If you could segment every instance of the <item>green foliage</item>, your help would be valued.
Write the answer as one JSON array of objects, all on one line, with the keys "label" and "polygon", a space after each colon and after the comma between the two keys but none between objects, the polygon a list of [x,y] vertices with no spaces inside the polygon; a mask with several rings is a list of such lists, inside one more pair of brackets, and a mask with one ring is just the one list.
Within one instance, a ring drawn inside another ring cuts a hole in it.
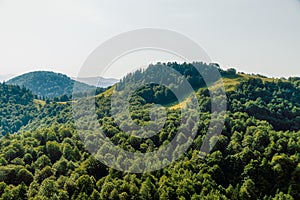
[{"label": "green foliage", "polygon": [[[161,64],[176,70],[190,82],[197,91],[199,106],[199,121],[197,134],[189,150],[175,162],[163,169],[145,174],[131,174],[107,168],[86,150],[81,140],[88,141],[87,147],[92,149],[96,146],[98,154],[108,156],[107,148],[99,143],[99,135],[92,131],[95,124],[86,119],[85,133],[80,139],[73,124],[71,104],[61,104],[49,101],[43,105],[34,104],[34,96],[27,90],[16,86],[0,85],[1,94],[0,103],[0,130],[6,135],[0,138],[0,199],[192,199],[300,199],[300,133],[299,78],[291,78],[287,80],[268,81],[263,77],[248,78],[235,85],[235,90],[228,91],[228,109],[221,137],[211,137],[208,142],[211,146],[217,142],[210,153],[203,158],[200,157],[199,149],[204,139],[212,115],[210,111],[211,102],[209,92],[191,64],[166,63]],[[174,103],[172,95],[167,88],[151,84],[142,88],[130,98],[130,114],[134,122],[142,127],[151,123],[150,108],[156,103],[163,103],[166,111],[166,122],[157,135],[144,139],[133,136],[123,132],[111,114],[109,94],[96,96],[96,110],[98,121],[107,137],[116,145],[129,151],[151,152],[170,142],[176,134],[182,119],[180,110],[168,108],[168,103]],[[156,67],[152,66],[148,71],[140,71],[129,75],[123,79],[118,89],[122,90],[122,85],[145,76],[154,76]],[[218,69],[225,78],[242,77],[232,69],[225,71]],[[217,65],[193,64],[207,72]],[[132,164],[120,155],[116,158],[123,166]],[[192,118],[187,120],[189,124],[193,124],[195,120]],[[123,122],[119,125],[125,127],[129,125]],[[172,153],[177,154],[178,147]],[[138,163],[131,167],[140,167]],[[82,111],[86,110],[83,104]]]},{"label": "green foliage", "polygon": [[228,94],[229,107],[232,112],[239,112],[237,111],[245,112],[254,117],[263,120],[267,120],[277,130],[300,130],[300,106],[299,102],[300,96],[300,92],[299,88],[296,88],[292,83],[288,82],[278,81],[278,83],[272,82],[264,82],[258,78],[251,78],[237,86],[236,92],[232,92]]},{"label": "green foliage", "polygon": [[[188,95],[186,86],[183,83],[183,79],[186,79],[193,89],[197,89],[204,86],[209,85],[214,82],[218,81],[219,77],[213,72],[217,71],[215,65],[211,65],[204,63],[200,62],[177,64],[176,62],[172,63],[170,62],[168,63],[158,63],[155,65],[151,65],[145,70],[138,70],[125,76],[117,85],[117,90],[129,89],[132,87],[129,85],[133,85],[139,88],[132,97],[132,102],[139,97],[138,96],[142,98],[144,103],[155,103],[165,105],[176,102],[178,98],[182,98],[187,95]],[[143,83],[148,80],[155,83],[144,84]],[[219,69],[223,74],[223,70]],[[181,96],[176,96],[175,94],[180,95]],[[136,101],[141,101],[140,99]],[[158,85],[161,83],[162,85]]]},{"label": "green foliage", "polygon": [[0,136],[9,133],[14,133],[18,131],[21,127],[25,125],[34,117],[34,113],[37,111],[35,105],[34,107],[33,101],[34,95],[26,89],[15,86],[6,85],[5,83],[0,83],[0,95],[1,93],[0,100]]}]

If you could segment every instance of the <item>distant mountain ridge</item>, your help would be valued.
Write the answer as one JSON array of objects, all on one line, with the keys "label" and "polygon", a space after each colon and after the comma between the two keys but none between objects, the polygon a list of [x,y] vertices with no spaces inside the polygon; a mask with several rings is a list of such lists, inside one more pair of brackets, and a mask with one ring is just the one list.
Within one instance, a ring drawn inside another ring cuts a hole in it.
[{"label": "distant mountain ridge", "polygon": [[119,81],[118,79],[112,78],[96,77],[70,77],[74,80],[76,80],[83,83],[87,83],[86,84],[98,87],[102,87],[105,88],[113,85]]},{"label": "distant mountain ridge", "polygon": [[[41,97],[46,97],[51,98],[58,97],[64,95],[71,95],[73,91],[73,86],[76,81],[72,79],[66,75],[49,71],[33,71],[35,72],[30,72],[13,78],[8,81],[7,80],[7,84],[14,85],[18,85],[18,86],[27,88],[35,94]],[[96,87],[83,83],[77,81],[81,91],[83,92],[91,90]]]}]

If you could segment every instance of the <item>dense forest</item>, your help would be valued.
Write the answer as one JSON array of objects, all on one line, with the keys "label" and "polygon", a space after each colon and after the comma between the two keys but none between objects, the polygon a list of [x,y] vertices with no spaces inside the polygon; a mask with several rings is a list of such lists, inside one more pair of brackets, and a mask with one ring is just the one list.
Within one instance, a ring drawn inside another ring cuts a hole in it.
[{"label": "dense forest", "polygon": [[[128,173],[109,168],[98,160],[98,156],[109,156],[106,147],[99,142],[98,135],[94,130],[95,125],[93,120],[82,118],[84,135],[80,135],[73,119],[72,102],[61,102],[36,100],[37,96],[27,89],[5,84],[0,85],[1,96],[0,101],[0,129],[3,135],[0,139],[0,199],[151,199],[300,199],[300,77],[274,79],[259,75],[238,73],[233,69],[223,70],[216,64],[194,63],[160,63],[150,66],[145,70],[139,70],[126,76],[117,85],[95,96],[96,118],[106,136],[116,145],[128,151],[145,153],[154,151],[170,142],[175,136],[179,128],[182,109],[191,109],[187,105],[191,98],[185,87],[180,86],[185,78],[196,92],[199,108],[196,114],[201,119],[197,123],[197,133],[186,153],[165,168],[147,173]],[[139,86],[132,96],[127,97],[130,103],[130,116],[135,124],[145,126],[151,123],[150,109],[156,104],[161,104],[166,111],[166,120],[158,134],[145,138],[136,137],[138,131],[134,131],[136,135],[125,133],[122,129],[129,125],[115,117],[111,108],[112,89],[121,92]],[[212,83],[220,81],[220,77],[208,75],[215,70],[219,71],[226,89],[227,107],[225,122],[220,136],[210,138],[212,151],[202,158],[200,148],[204,140],[211,118],[211,100],[208,88]],[[136,169],[143,166],[122,162],[123,158],[121,154],[116,159],[123,165],[130,165]],[[182,94],[183,102],[177,102],[175,92]],[[147,84],[146,80],[153,76],[157,82],[153,84]],[[84,102],[85,98],[77,98],[76,103]],[[190,118],[189,123],[193,124],[195,118]],[[86,107],[82,105],[81,110],[85,111]],[[159,85],[160,81],[164,82],[164,86]],[[163,80],[158,77],[169,77]],[[173,154],[178,153],[175,147]],[[205,82],[202,76],[206,76]]]}]

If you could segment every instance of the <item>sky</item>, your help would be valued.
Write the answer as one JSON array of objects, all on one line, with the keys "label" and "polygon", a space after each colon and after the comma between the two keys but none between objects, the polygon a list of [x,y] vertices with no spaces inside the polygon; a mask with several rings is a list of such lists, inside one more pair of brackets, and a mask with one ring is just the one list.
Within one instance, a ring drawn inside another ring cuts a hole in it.
[{"label": "sky", "polygon": [[[18,74],[38,70],[49,70],[64,73],[70,76],[76,76],[84,62],[93,50],[105,41],[120,33],[140,28],[159,28],[173,30],[185,35],[193,40],[203,47],[213,61],[218,63],[224,68],[234,67],[239,71],[250,73],[257,73],[273,77],[300,76],[300,0],[294,0],[170,0],[63,0],[0,0],[0,74]],[[173,56],[154,54],[147,57],[137,59],[133,56],[124,59],[123,66],[123,71],[115,67],[106,76],[120,78],[125,69],[131,71],[130,67],[136,67],[160,60],[171,60]]]}]

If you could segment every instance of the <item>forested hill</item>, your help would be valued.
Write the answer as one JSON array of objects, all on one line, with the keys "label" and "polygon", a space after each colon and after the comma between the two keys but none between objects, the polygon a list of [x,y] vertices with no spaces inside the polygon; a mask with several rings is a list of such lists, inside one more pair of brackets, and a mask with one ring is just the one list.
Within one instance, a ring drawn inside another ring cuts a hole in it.
[{"label": "forested hill", "polygon": [[[197,63],[197,67],[207,73],[211,70],[217,69],[221,72],[227,95],[227,104],[226,119],[220,136],[210,138],[210,145],[217,141],[211,152],[202,159],[199,155],[201,145],[205,137],[212,115],[210,111],[211,101],[206,85],[191,64],[161,63],[125,76],[116,89],[121,92],[125,84],[137,84],[141,86],[129,100],[131,108],[129,112],[134,123],[145,127],[151,120],[149,112],[155,102],[162,104],[167,111],[166,121],[161,130],[150,138],[144,139],[123,132],[122,127],[127,127],[126,120],[118,124],[112,114],[110,98],[114,87],[95,97],[97,119],[107,137],[116,145],[130,152],[152,152],[169,143],[177,133],[181,118],[180,106],[184,107],[190,99],[189,94],[185,94],[185,100],[180,105],[174,98],[174,94],[167,89],[156,84],[143,85],[138,82],[146,77],[155,76],[155,68],[162,65],[175,69],[183,76],[179,78],[174,74],[169,74],[170,79],[166,84],[175,90],[184,91],[171,82],[180,83],[181,78],[186,78],[195,90],[200,105],[199,114],[198,130],[191,146],[178,160],[163,169],[143,174],[126,173],[111,169],[101,163],[85,149],[97,149],[96,156],[111,156],[104,145],[99,145],[98,134],[93,132],[94,122],[90,119],[80,119],[87,124],[83,128],[85,134],[80,137],[73,124],[71,105],[68,103],[34,100],[34,96],[27,89],[3,84],[0,85],[1,95],[0,108],[1,126],[12,129],[18,119],[28,119],[22,116],[29,116],[30,120],[15,134],[8,134],[0,139],[0,199],[81,199],[85,200],[112,199],[240,199],[288,200],[300,199],[300,78],[273,79],[258,75],[250,75],[238,73],[234,69],[224,70],[215,65],[207,65],[203,63]],[[181,149],[176,147],[172,153],[176,155]],[[124,158],[120,154],[116,160],[123,162]],[[128,165],[131,160],[126,160],[119,165]],[[137,164],[130,166],[136,169],[142,167]],[[219,81],[217,77],[211,77],[210,81]],[[188,123],[193,125],[193,117]],[[161,76],[165,71],[158,71]],[[86,111],[84,104],[81,111]]]},{"label": "forested hill", "polygon": [[[156,80],[159,82],[164,79],[164,83],[167,87],[155,84],[147,84],[139,88],[134,94],[142,98],[145,103],[157,103],[165,105],[176,104],[177,98],[171,90],[179,92],[182,96],[187,96],[186,101],[189,101],[188,94],[184,94],[186,90],[183,86],[181,76],[173,72],[175,71],[184,77],[193,88],[197,92],[207,99],[209,98],[207,85],[219,81],[221,77],[223,82],[225,87],[228,100],[228,109],[232,112],[244,112],[258,119],[268,121],[277,130],[300,130],[300,91],[300,78],[296,77],[276,79],[268,78],[261,75],[249,75],[242,73],[237,73],[235,69],[231,68],[227,70],[223,70],[215,64],[209,64],[198,62],[194,63],[185,63],[181,64],[175,63],[171,63],[151,65],[145,70],[139,70],[124,77],[118,85],[117,89],[121,90],[129,85],[143,85],[144,80]],[[202,101],[200,106],[207,113],[210,109],[209,101]],[[216,68],[222,76],[218,77],[214,72]],[[169,68],[172,70],[165,70]],[[206,80],[202,77],[205,76]]]},{"label": "forested hill", "polygon": [[[17,85],[21,87],[25,87],[30,90],[35,94],[41,97],[46,97],[50,98],[59,97],[63,95],[65,95],[69,96],[72,94],[75,81],[67,76],[63,74],[46,71],[35,71],[18,76],[6,82],[8,83],[6,84]],[[93,88],[93,86],[87,85],[88,84],[78,82],[78,87],[82,88],[81,90],[84,92]]]}]

